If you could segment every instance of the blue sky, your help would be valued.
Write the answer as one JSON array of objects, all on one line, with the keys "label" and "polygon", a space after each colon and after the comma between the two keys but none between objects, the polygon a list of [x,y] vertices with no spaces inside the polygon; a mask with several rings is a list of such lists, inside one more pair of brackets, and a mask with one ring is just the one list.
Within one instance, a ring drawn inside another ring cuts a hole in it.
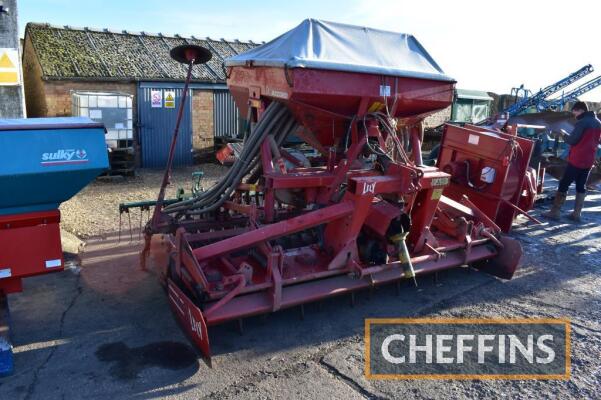
[{"label": "blue sky", "polygon": [[[601,74],[601,0],[581,0],[577,2],[528,0],[505,0],[501,2],[469,0],[382,0],[376,1],[360,0],[332,1],[324,0],[280,1],[268,0],[256,1],[222,0],[218,1],[186,0],[159,1],[155,0],[18,0],[19,18],[22,32],[27,22],[48,22],[53,24],[189,35],[205,37],[261,41],[267,41],[293,27],[306,18],[310,17],[414,34],[444,70],[458,81],[458,87],[507,93],[513,87],[523,83],[531,89],[538,89],[590,63],[598,69],[591,77]],[[601,87],[584,98],[593,101],[601,101]]]}]

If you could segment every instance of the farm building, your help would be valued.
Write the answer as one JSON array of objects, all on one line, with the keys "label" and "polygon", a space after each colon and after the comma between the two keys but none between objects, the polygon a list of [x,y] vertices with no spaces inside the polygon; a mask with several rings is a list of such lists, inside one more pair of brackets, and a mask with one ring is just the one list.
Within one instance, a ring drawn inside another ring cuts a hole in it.
[{"label": "farm building", "polygon": [[29,117],[86,116],[104,123],[108,130],[107,143],[112,149],[112,168],[118,172],[130,171],[134,166],[160,168],[165,165],[168,146],[184,84],[186,68],[169,57],[169,49],[182,44],[196,44],[209,49],[213,56],[209,63],[194,67],[191,89],[191,101],[185,111],[175,161],[175,165],[187,165],[193,163],[193,156],[213,151],[215,139],[237,136],[241,125],[237,110],[225,84],[226,78],[223,62],[225,58],[236,55],[258,45],[251,42],[190,38],[140,32],[117,31],[31,23],[26,25],[23,48],[23,71],[27,112]]}]

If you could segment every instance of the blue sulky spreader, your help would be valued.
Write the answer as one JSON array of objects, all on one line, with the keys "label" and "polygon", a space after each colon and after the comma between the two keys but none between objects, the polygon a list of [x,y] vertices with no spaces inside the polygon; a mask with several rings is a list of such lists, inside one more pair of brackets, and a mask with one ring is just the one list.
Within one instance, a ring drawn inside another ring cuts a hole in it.
[{"label": "blue sulky spreader", "polygon": [[59,205],[73,196],[108,167],[108,160],[104,126],[89,119],[79,118],[52,118],[0,120],[0,375],[8,375],[13,371],[12,350],[8,320],[7,294],[22,291],[22,278],[63,270],[63,259],[59,228],[60,218]]}]

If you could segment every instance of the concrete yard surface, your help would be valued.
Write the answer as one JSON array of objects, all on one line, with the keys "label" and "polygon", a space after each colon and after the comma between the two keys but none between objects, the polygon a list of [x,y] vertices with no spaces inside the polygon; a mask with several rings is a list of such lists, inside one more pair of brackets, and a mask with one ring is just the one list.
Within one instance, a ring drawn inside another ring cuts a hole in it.
[{"label": "concrete yard surface", "polygon": [[[139,242],[130,242],[127,235],[120,244],[115,233],[89,239],[80,266],[74,264],[64,272],[24,280],[24,293],[10,296],[16,369],[14,376],[0,379],[0,399],[28,400],[37,399],[226,399],[379,398],[418,399],[445,398],[601,398],[601,207],[601,194],[595,192],[587,197],[582,224],[572,226],[567,219],[535,225],[523,218],[518,219],[512,235],[522,243],[525,253],[519,270],[511,281],[503,281],[471,269],[460,268],[440,273],[437,282],[428,277],[419,278],[419,289],[405,282],[398,296],[393,286],[380,287],[370,296],[368,292],[359,292],[355,306],[351,308],[348,296],[330,299],[320,304],[310,304],[305,307],[305,318],[301,321],[299,308],[286,310],[263,317],[253,317],[244,321],[244,334],[240,336],[233,323],[215,327],[209,330],[214,354],[212,370],[203,363],[180,330],[171,313],[163,290],[153,274],[138,269]],[[572,321],[572,368],[570,381],[453,380],[401,381],[367,380],[364,375],[363,324],[366,317],[406,317],[412,316],[483,317],[565,317]],[[537,217],[548,208],[539,206],[532,214]],[[573,204],[573,192],[569,199],[566,210]]]}]

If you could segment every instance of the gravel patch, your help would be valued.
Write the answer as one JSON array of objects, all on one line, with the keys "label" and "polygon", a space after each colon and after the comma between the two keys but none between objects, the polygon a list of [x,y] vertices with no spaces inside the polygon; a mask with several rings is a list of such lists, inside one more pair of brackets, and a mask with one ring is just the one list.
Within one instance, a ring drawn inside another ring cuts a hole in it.
[{"label": "gravel patch", "polygon": [[[93,182],[71,199],[60,206],[61,216],[61,228],[83,239],[105,235],[115,232],[119,229],[119,204],[125,202],[149,200],[156,200],[163,175],[163,170],[153,170],[139,169],[135,177],[129,177],[119,181],[107,181],[97,180]],[[182,186],[188,194],[193,184],[192,171],[204,171],[204,176],[200,183],[206,189],[212,185],[225,174],[228,168],[218,164],[202,164],[192,167],[178,168],[173,171],[171,182],[167,189],[166,198],[174,197],[178,188]],[[136,234],[139,227],[140,213],[136,210],[131,213],[132,225]],[[129,226],[127,214],[123,214],[123,231],[129,233]],[[142,223],[146,222],[146,213],[144,213]]]}]

